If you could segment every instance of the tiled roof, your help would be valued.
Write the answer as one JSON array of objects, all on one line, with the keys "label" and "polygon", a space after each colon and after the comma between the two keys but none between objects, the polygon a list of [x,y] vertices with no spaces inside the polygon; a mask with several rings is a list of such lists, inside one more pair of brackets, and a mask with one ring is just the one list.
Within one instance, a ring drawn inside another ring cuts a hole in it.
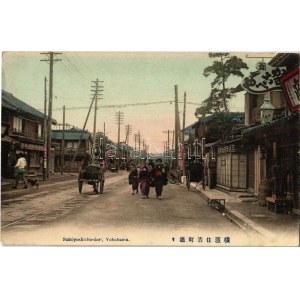
[{"label": "tiled roof", "polygon": [[[65,140],[71,140],[75,141],[80,139],[80,136],[82,140],[88,140],[91,136],[92,135],[88,132],[78,128],[71,128],[73,129],[65,130],[64,137]],[[52,130],[52,139],[55,140],[62,140],[63,136],[63,131],[61,130]],[[83,135],[81,134],[83,133]],[[82,135],[82,138],[81,136]]]},{"label": "tiled roof", "polygon": [[242,136],[254,135],[259,132],[264,130],[265,129],[269,129],[279,125],[281,125],[292,120],[299,120],[299,114],[295,113],[294,114],[273,120],[273,121],[262,124],[252,127],[246,129],[242,131]]},{"label": "tiled roof", "polygon": [[[197,122],[192,125],[195,129],[195,127],[199,127],[200,125],[204,125],[211,121],[212,121],[219,118],[219,114],[217,113],[216,113],[204,118],[200,118]],[[242,124],[244,123],[244,119],[245,115],[244,113],[236,112],[229,112],[228,115],[230,115],[236,123]]]},{"label": "tiled roof", "polygon": [[184,130],[185,134],[193,134],[195,132],[194,125],[195,124],[192,124],[188,126],[181,130],[182,133]]},{"label": "tiled roof", "polygon": [[293,67],[293,65],[298,64],[299,64],[299,53],[279,53],[273,57],[269,63],[269,65],[274,66],[280,67],[281,66],[285,66],[289,65],[289,67]]},{"label": "tiled roof", "polygon": [[[2,106],[6,107],[6,108],[30,115],[41,120],[44,120],[44,114],[33,107],[27,104],[14,96],[10,93],[4,90],[2,90]],[[57,122],[53,120],[52,120],[54,124]]]},{"label": "tiled roof", "polygon": [[[10,110],[18,111],[17,110],[17,108],[9,103],[10,102],[2,101],[2,106]],[[2,99],[3,101],[3,96]]]}]

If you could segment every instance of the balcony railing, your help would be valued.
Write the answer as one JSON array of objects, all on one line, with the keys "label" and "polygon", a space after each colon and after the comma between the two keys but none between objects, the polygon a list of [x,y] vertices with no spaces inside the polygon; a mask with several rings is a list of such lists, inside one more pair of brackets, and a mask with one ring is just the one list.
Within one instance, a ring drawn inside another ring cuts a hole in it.
[{"label": "balcony railing", "polygon": [[12,135],[17,136],[25,137],[25,138],[37,140],[43,140],[43,135],[40,134],[36,132],[26,130],[22,130],[15,128],[13,128],[12,131]]},{"label": "balcony railing", "polygon": [[[67,155],[74,155],[76,151],[76,148],[65,148],[64,150],[64,154]],[[80,148],[82,149],[78,149],[77,154],[78,155],[83,155],[85,154],[87,149],[85,148]],[[61,149],[60,147],[56,147],[55,150],[55,155],[60,155],[61,153]]]}]

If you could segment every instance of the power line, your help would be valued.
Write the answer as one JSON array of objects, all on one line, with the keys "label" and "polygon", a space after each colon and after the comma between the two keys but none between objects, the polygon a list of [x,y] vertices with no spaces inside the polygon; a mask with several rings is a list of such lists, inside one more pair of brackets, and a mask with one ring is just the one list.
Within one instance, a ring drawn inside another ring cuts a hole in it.
[{"label": "power line", "polygon": [[[105,105],[97,106],[97,108],[119,108],[131,106],[138,106],[147,105],[164,104],[168,103],[173,105],[174,101],[160,101],[158,102],[151,102],[139,103],[135,103],[121,104]],[[65,109],[67,110],[71,110],[86,109],[90,107],[83,106],[81,107],[69,107]],[[186,102],[186,104],[195,105],[201,105],[198,103],[190,102]],[[62,110],[61,106],[60,108],[56,108],[52,110],[56,110],[54,111]],[[178,103],[185,103],[182,101],[178,101]],[[41,110],[43,109],[38,109]]]},{"label": "power line", "polygon": [[67,63],[67,65],[68,63],[70,67],[82,77],[83,77],[83,76],[79,70],[78,71],[77,67],[75,67],[74,63],[71,62],[69,58],[65,55],[64,57]]}]

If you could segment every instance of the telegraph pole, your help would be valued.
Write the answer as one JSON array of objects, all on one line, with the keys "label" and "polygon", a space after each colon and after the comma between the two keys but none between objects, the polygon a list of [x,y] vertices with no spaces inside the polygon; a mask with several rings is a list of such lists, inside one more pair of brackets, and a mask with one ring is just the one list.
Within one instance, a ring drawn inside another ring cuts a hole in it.
[{"label": "telegraph pole", "polygon": [[118,127],[118,146],[119,148],[120,140],[120,125],[123,124],[124,117],[124,113],[119,111],[119,112],[115,114],[116,120]]},{"label": "telegraph pole", "polygon": [[[85,132],[86,134],[85,128],[90,114],[91,110],[92,109],[96,94],[94,94],[94,95],[91,102],[87,116],[85,120],[85,122],[83,128],[82,133],[78,142],[77,145],[72,161],[73,162],[74,162],[79,149],[82,138],[84,134]],[[70,163],[71,165],[71,162]]]},{"label": "telegraph pole", "polygon": [[65,106],[63,106],[63,129],[62,136],[61,153],[61,175],[63,175],[64,171],[64,163],[65,147],[64,145],[65,141]]},{"label": "telegraph pole", "polygon": [[170,130],[168,130],[168,136],[167,149],[168,154],[169,154],[170,146]]},{"label": "telegraph pole", "polygon": [[136,151],[137,137],[139,135],[136,134],[134,135],[135,139],[135,151]]},{"label": "telegraph pole", "polygon": [[[184,143],[185,131],[185,125],[186,109],[186,92],[184,92],[184,102],[183,117],[183,121],[182,136],[182,141],[181,139],[182,144]],[[185,163],[183,163],[183,176],[186,176]],[[185,149],[183,146],[183,150],[185,151]],[[184,158],[185,157],[181,158],[184,159]]]},{"label": "telegraph pole", "polygon": [[[124,113],[119,111],[119,112],[115,114],[117,125],[118,123],[118,147],[117,154],[118,152],[118,157],[120,157],[120,130],[120,125],[123,124],[124,118]],[[121,160],[118,160],[118,166],[120,161]]]},{"label": "telegraph pole", "polygon": [[138,139],[139,149],[140,151],[141,138],[140,131],[138,131]]},{"label": "telegraph pole", "polygon": [[126,136],[125,143],[129,144],[129,137],[132,132],[132,126],[128,124],[128,125],[125,126],[126,134]]},{"label": "telegraph pole", "polygon": [[96,81],[91,81],[96,85],[91,87],[95,89],[96,90],[90,90],[96,94],[94,94],[95,100],[94,117],[93,137],[93,144],[97,143],[96,142],[96,132],[97,114],[97,104],[98,100],[101,100],[100,96],[102,96],[103,95],[98,93],[102,91],[104,91],[100,89],[104,87],[103,86],[99,86],[99,83],[104,81],[99,81],[97,77]]},{"label": "telegraph pole", "polygon": [[182,136],[182,143],[184,142],[185,126],[186,110],[186,92],[184,92],[184,102],[183,117],[183,121]]},{"label": "telegraph pole", "polygon": [[44,86],[44,131],[44,144],[43,163],[43,181],[46,181],[47,177],[47,80],[45,75]]},{"label": "telegraph pole", "polygon": [[105,123],[104,121],[103,133],[104,131],[103,144],[103,156],[105,159],[106,144],[106,132]]},{"label": "telegraph pole", "polygon": [[55,55],[59,55],[63,53],[55,52],[45,52],[39,54],[45,55],[49,58],[47,59],[40,60],[43,61],[48,62],[50,67],[49,72],[49,99],[48,116],[48,120],[47,141],[47,157],[48,155],[47,164],[47,178],[49,178],[49,170],[50,164],[51,140],[52,112],[52,107],[53,87],[53,66],[55,62],[61,61],[61,59],[54,59]]},{"label": "telegraph pole", "polygon": [[175,166],[177,169],[178,163],[178,141],[179,125],[178,121],[179,117],[178,98],[178,87],[179,86],[175,85],[175,141],[174,139],[175,147]]}]

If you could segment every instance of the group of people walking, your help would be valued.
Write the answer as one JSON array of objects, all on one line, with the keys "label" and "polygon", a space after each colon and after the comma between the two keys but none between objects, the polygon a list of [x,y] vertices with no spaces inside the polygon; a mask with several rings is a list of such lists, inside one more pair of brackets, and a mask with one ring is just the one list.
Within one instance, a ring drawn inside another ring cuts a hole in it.
[{"label": "group of people walking", "polygon": [[159,157],[156,161],[156,165],[151,159],[145,159],[143,165],[141,166],[139,172],[135,165],[130,172],[129,177],[129,183],[132,187],[132,195],[138,194],[139,187],[142,194],[142,199],[149,198],[150,188],[155,186],[156,198],[162,199],[163,186],[168,183],[166,171],[161,159]]}]

